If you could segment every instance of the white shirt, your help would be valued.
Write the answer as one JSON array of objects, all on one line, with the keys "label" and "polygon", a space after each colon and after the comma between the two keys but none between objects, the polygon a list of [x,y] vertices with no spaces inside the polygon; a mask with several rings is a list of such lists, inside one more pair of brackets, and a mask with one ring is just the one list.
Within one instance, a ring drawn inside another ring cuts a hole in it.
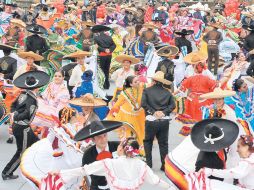
[{"label": "white shirt", "polygon": [[[82,82],[82,78],[81,78],[83,74],[83,72],[80,64],[76,65],[73,69],[73,70],[69,80],[69,86],[76,86],[77,84]],[[89,70],[89,65],[85,63],[84,62],[85,70]]]},{"label": "white shirt", "polygon": [[79,176],[91,175],[104,176],[106,177],[108,184],[111,190],[129,189],[130,190],[138,190],[143,184],[145,182],[155,185],[158,185],[163,188],[167,189],[171,186],[162,180],[156,175],[154,173],[145,162],[136,158],[128,158],[125,156],[121,156],[116,159],[107,159],[99,161],[93,162],[93,163],[79,168],[67,170],[61,170],[60,174],[65,184],[66,183],[73,178]]},{"label": "white shirt", "polygon": [[121,69],[118,69],[114,72],[113,73],[111,76],[111,78],[115,83],[117,88],[122,88],[126,78],[129,76],[134,75],[134,71],[135,70],[131,69],[128,71],[127,72],[122,69],[124,68],[119,68]]}]

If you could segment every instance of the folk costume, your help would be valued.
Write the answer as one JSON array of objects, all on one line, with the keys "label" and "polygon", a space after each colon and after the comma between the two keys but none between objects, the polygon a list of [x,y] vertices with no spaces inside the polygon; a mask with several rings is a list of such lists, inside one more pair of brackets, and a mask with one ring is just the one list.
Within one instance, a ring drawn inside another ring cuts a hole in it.
[{"label": "folk costume", "polygon": [[176,37],[175,40],[175,44],[179,49],[183,55],[184,56],[185,56],[190,53],[192,52],[192,43],[187,39],[186,38],[187,35],[190,35],[194,33],[194,31],[192,30],[188,30],[184,29],[180,31],[176,31],[175,34],[179,35],[181,37]]},{"label": "folk costume", "polygon": [[[145,127],[145,133],[144,146],[146,158],[146,162],[148,166],[152,168],[152,149],[154,137],[156,136],[159,145],[161,161],[161,170],[164,170],[164,165],[165,161],[164,160],[168,152],[168,143],[169,121],[169,116],[171,112],[175,109],[175,104],[174,99],[171,93],[161,85],[165,84],[169,85],[172,83],[164,78],[164,73],[160,71],[157,71],[152,79],[157,83],[152,86],[144,89],[142,97],[142,101],[141,105],[145,111],[146,116]],[[154,113],[158,111],[163,112],[164,116],[160,118],[155,118]]]},{"label": "folk costume", "polygon": [[5,57],[0,58],[0,73],[4,74],[4,79],[7,79],[12,80],[15,73],[17,69],[17,60],[9,56],[10,52],[15,49],[14,48],[8,45],[0,44],[0,49],[4,51],[8,50],[7,51],[5,55],[3,56]]},{"label": "folk costume", "polygon": [[10,162],[6,166],[2,172],[2,176],[4,180],[9,179],[14,179],[18,177],[13,175],[13,173],[18,167],[20,163],[20,157],[27,147],[31,146],[35,142],[38,140],[30,127],[30,123],[31,123],[35,115],[38,106],[35,94],[31,90],[41,87],[47,84],[49,80],[49,76],[45,73],[40,71],[32,71],[24,74],[20,76],[14,80],[14,85],[22,89],[27,89],[22,92],[12,105],[11,110],[13,117],[13,133],[16,139],[17,146],[17,150]]},{"label": "folk costume", "polygon": [[109,89],[110,84],[109,83],[109,72],[111,61],[112,56],[112,52],[115,50],[116,46],[112,38],[104,33],[106,31],[110,30],[110,28],[102,25],[97,25],[92,28],[92,32],[94,33],[94,41],[98,46],[98,53],[99,51],[98,58],[98,62],[105,76],[104,89]]}]

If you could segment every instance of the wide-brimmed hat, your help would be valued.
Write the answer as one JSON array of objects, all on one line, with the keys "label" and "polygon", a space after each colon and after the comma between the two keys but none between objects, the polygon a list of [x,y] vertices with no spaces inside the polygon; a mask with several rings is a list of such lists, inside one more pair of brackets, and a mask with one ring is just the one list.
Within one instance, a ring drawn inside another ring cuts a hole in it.
[{"label": "wide-brimmed hat", "polygon": [[195,124],[192,129],[191,134],[191,139],[194,145],[202,151],[210,152],[214,152],[225,148],[233,144],[237,137],[238,137],[239,131],[238,125],[232,121],[224,119],[220,119],[216,118],[217,119],[209,119],[203,120]]},{"label": "wide-brimmed hat", "polygon": [[82,25],[88,26],[86,27],[91,27],[95,26],[95,23],[90,20],[86,20],[88,21],[84,21],[83,20]]},{"label": "wide-brimmed hat", "polygon": [[123,124],[122,122],[114,121],[93,121],[88,125],[83,128],[75,135],[74,139],[75,141],[79,141],[86,140],[86,139],[94,137],[99,135],[104,134],[111,131],[116,129],[122,126]]},{"label": "wide-brimmed hat", "polygon": [[77,105],[83,107],[99,107],[106,106],[107,104],[106,102],[99,98],[96,98],[91,94],[88,93],[79,98],[75,98],[69,101],[70,104]]},{"label": "wide-brimmed hat", "polygon": [[67,55],[62,58],[80,58],[89,56],[92,54],[90,52],[84,51],[78,50],[80,51],[77,51],[73,53]]},{"label": "wide-brimmed hat", "polygon": [[207,25],[218,29],[221,28],[222,28],[222,24],[218,22],[214,23],[212,22]]},{"label": "wide-brimmed hat", "polygon": [[170,85],[172,82],[168,80],[165,79],[165,74],[161,71],[157,71],[153,77],[151,77],[153,80],[161,83],[166,85]]},{"label": "wide-brimmed hat", "polygon": [[23,89],[30,89],[30,90],[34,89],[39,88],[46,85],[49,81],[50,80],[50,76],[46,73],[42,71],[29,71],[25,73],[24,73],[18,77],[13,81],[13,84],[17,87]]},{"label": "wide-brimmed hat", "polygon": [[116,8],[112,7],[106,7],[106,10],[110,12],[116,12],[118,10]]},{"label": "wide-brimmed hat", "polygon": [[26,24],[20,19],[11,19],[10,22],[11,23],[15,25],[16,26],[24,28],[26,27]]},{"label": "wide-brimmed hat", "polygon": [[178,47],[174,46],[171,46],[167,45],[169,46],[165,46],[161,48],[157,51],[157,54],[162,57],[168,57],[176,55],[179,51]]},{"label": "wide-brimmed hat", "polygon": [[242,28],[249,31],[254,31],[254,26],[252,25],[243,25]]},{"label": "wide-brimmed hat", "polygon": [[111,30],[111,28],[104,25],[96,25],[92,27],[92,32],[95,33],[107,31]]},{"label": "wide-brimmed hat", "polygon": [[125,61],[130,61],[132,65],[133,64],[136,64],[140,62],[141,61],[133,56],[125,54],[123,54],[121,55],[116,56],[115,61],[119,62],[120,63],[124,62]]},{"label": "wide-brimmed hat", "polygon": [[27,57],[31,57],[35,60],[33,61],[40,61],[44,59],[44,57],[31,51],[27,52],[23,52],[17,53],[18,56],[24,59],[26,59]]},{"label": "wide-brimmed hat", "polygon": [[130,7],[126,7],[125,10],[126,11],[131,13],[135,15],[136,14],[138,13],[136,8]]},{"label": "wide-brimmed hat", "polygon": [[189,30],[183,29],[180,31],[175,31],[174,33],[178,35],[183,35],[181,36],[190,35],[194,33],[194,31],[193,30]]},{"label": "wide-brimmed hat", "polygon": [[6,44],[1,44],[0,42],[0,50],[14,50],[18,49],[10,45]]},{"label": "wide-brimmed hat", "polygon": [[158,26],[155,25],[151,22],[143,24],[143,27],[150,29],[158,29]]},{"label": "wide-brimmed hat", "polygon": [[47,33],[47,30],[42,26],[37,24],[34,24],[26,26],[26,30],[32,33],[37,34],[42,34]]},{"label": "wide-brimmed hat", "polygon": [[209,57],[205,54],[199,51],[195,51],[197,52],[192,52],[188,54],[184,57],[184,61],[189,64],[198,64],[198,63],[206,61],[208,58]]},{"label": "wide-brimmed hat", "polygon": [[233,96],[237,93],[235,91],[229,90],[222,90],[222,89],[218,87],[219,88],[215,88],[213,92],[208,93],[204,94],[201,95],[200,98],[205,99],[214,99],[223,98],[231,96]]}]

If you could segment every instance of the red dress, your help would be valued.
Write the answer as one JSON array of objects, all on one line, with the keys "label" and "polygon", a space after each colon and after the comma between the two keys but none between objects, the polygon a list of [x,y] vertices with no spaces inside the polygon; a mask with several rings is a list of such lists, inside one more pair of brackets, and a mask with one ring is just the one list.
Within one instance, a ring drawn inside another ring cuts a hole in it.
[{"label": "red dress", "polygon": [[185,101],[185,114],[187,114],[192,117],[192,119],[199,121],[202,119],[202,114],[201,107],[209,105],[213,103],[211,100],[199,100],[199,96],[206,93],[212,92],[216,86],[216,81],[211,79],[207,76],[201,75],[202,74],[198,75],[192,76],[184,80],[182,84],[182,88],[185,90],[189,90],[188,98]]}]

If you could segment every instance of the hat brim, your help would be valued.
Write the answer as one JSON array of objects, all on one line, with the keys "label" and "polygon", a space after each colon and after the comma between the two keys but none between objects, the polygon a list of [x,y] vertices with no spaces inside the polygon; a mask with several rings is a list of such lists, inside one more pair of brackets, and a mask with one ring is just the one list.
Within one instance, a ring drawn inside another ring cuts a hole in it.
[{"label": "hat brim", "polygon": [[94,33],[103,32],[111,30],[111,28],[103,25],[96,25],[92,27],[92,32]]},{"label": "hat brim", "polygon": [[[238,125],[232,121],[224,119],[219,119],[215,118],[217,119],[206,119],[199,122],[194,125],[191,132],[191,139],[193,143],[196,147],[202,151],[210,152],[214,152],[225,148],[233,144],[237,137],[238,137],[239,131]],[[205,126],[213,123],[223,130],[224,134],[224,137],[220,140],[214,142],[214,144],[209,143],[205,143],[205,135],[204,137],[206,127]]]},{"label": "hat brim", "polygon": [[[18,77],[13,81],[13,84],[17,87],[23,89],[30,89],[30,90],[34,89],[39,88],[46,85],[49,81],[50,80],[50,76],[46,73],[42,71],[30,71],[25,73],[24,73]],[[26,85],[25,80],[26,82],[27,77],[29,77],[30,76],[34,76],[36,79],[38,84],[31,86]]]},{"label": "hat brim", "polygon": [[153,80],[159,82],[163,84],[168,85],[172,84],[172,82],[168,80],[160,78],[152,77],[151,77]]},{"label": "hat brim", "polygon": [[[35,25],[33,24],[31,25],[27,25],[26,28],[27,31],[35,34],[43,34],[47,33],[46,27],[45,29],[43,26],[39,25]],[[33,29],[37,26],[38,26],[39,30],[37,31],[36,31]]]},{"label": "hat brim", "polygon": [[178,31],[173,32],[178,35],[189,35],[194,34],[194,31],[192,30],[187,30],[186,32]]},{"label": "hat brim", "polygon": [[104,129],[102,130],[91,133],[91,125],[88,125],[83,128],[79,131],[77,133],[74,138],[75,141],[79,141],[86,140],[86,139],[94,137],[99,135],[104,134],[111,131],[116,129],[122,126],[123,124],[122,122],[114,121],[101,121],[101,122],[104,127]]},{"label": "hat brim", "polygon": [[[161,48],[157,51],[157,54],[162,57],[168,57],[176,55],[179,51],[178,47],[174,46],[165,46]],[[162,52],[166,49],[169,49],[170,52],[168,53],[164,53]]]},{"label": "hat brim", "polygon": [[90,103],[91,102],[83,102],[81,98],[75,98],[71,100],[69,100],[69,103],[75,105],[83,107],[98,107],[107,106],[107,103],[101,99],[97,98],[94,98],[94,102]]},{"label": "hat brim", "polygon": [[82,51],[78,51],[73,53],[72,53],[63,57],[64,59],[67,58],[80,58],[84,57],[91,56],[91,53],[89,52]]},{"label": "hat brim", "polygon": [[193,62],[192,59],[192,55],[191,55],[193,52],[189,54],[187,54],[184,58],[184,62],[188,63],[189,64],[195,65],[201,62],[203,62],[207,60],[208,59],[208,55],[206,55],[200,52],[199,54],[203,54],[201,56],[201,60],[197,61],[198,62]]},{"label": "hat brim", "polygon": [[132,56],[128,55],[120,55],[116,57],[115,56],[115,61],[119,62],[120,63],[124,62],[125,61],[130,61],[132,65],[133,64],[136,64],[140,62],[140,60]]},{"label": "hat brim", "polygon": [[235,91],[227,90],[222,90],[220,91],[216,92],[218,91],[216,91],[204,94],[200,96],[200,98],[205,99],[216,99],[228,97],[233,96],[237,93]]},{"label": "hat brim", "polygon": [[242,28],[249,31],[254,31],[254,27],[252,28],[248,25],[242,25]]},{"label": "hat brim", "polygon": [[45,58],[44,57],[38,54],[31,52],[21,52],[16,54],[18,55],[18,56],[24,59],[26,59],[27,57],[31,57],[35,60],[33,61],[41,61]]},{"label": "hat brim", "polygon": [[17,48],[4,44],[0,44],[0,50],[17,50]]}]

